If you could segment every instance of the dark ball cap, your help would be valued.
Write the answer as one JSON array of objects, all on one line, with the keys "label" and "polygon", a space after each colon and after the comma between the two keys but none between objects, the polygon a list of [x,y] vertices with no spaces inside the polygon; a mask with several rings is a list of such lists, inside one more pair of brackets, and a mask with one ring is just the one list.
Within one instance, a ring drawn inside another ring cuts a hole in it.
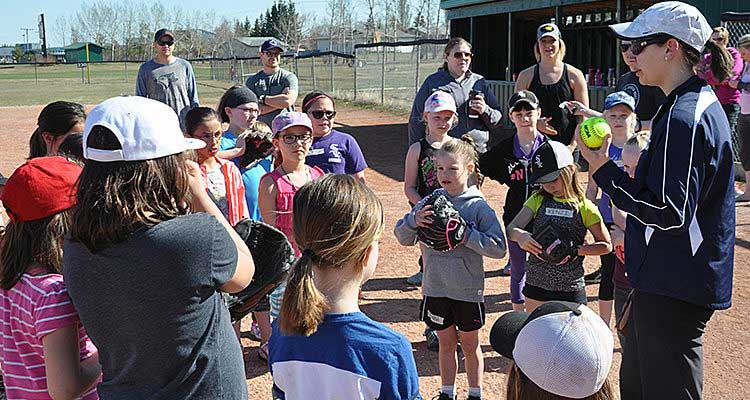
[{"label": "dark ball cap", "polygon": [[160,40],[164,35],[169,36],[174,40],[175,40],[175,36],[172,31],[165,28],[164,28],[157,30],[154,36],[154,40],[155,42]]}]

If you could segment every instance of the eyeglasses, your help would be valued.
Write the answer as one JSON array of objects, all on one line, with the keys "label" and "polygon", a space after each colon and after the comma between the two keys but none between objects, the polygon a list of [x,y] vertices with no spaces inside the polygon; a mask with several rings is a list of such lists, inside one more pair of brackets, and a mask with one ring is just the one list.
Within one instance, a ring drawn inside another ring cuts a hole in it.
[{"label": "eyeglasses", "polygon": [[639,41],[631,42],[629,49],[630,53],[636,56],[640,54],[646,47],[652,44],[661,43],[665,42],[665,38],[657,36],[658,37],[649,38]]},{"label": "eyeglasses", "polygon": [[293,143],[299,142],[306,143],[311,140],[312,140],[312,136],[309,134],[304,134],[302,135],[283,135],[281,138],[284,143],[288,145],[295,144]]},{"label": "eyeglasses", "polygon": [[474,55],[470,52],[455,52],[454,51],[453,56],[455,59],[472,58],[473,56]]},{"label": "eyeglasses", "polygon": [[319,120],[324,118],[325,116],[325,119],[331,120],[337,115],[336,111],[329,111],[318,110],[314,111],[309,111],[309,113],[314,117],[312,118],[317,119]]},{"label": "eyeglasses", "polygon": [[258,114],[260,113],[260,109],[256,108],[249,108],[239,107],[235,107],[235,109],[239,110],[244,113],[247,114]]},{"label": "eyeglasses", "polygon": [[193,136],[196,138],[208,143],[213,142],[219,140],[222,136],[222,132],[218,132],[214,134],[209,136]]},{"label": "eyeglasses", "polygon": [[631,43],[629,42],[621,42],[619,46],[621,52],[625,53],[626,52],[630,49],[631,45]]},{"label": "eyeglasses", "polygon": [[160,40],[157,41],[157,44],[161,46],[171,46],[174,44],[174,40],[167,40],[165,41],[160,39]]}]

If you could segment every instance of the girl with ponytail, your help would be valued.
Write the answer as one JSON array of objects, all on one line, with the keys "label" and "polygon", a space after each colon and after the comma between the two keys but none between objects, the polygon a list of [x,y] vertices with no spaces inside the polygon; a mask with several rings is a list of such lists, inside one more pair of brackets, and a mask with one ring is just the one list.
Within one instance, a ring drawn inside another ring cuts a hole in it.
[{"label": "girl with ponytail", "polygon": [[301,256],[293,268],[287,284],[279,317],[274,323],[270,341],[269,364],[273,379],[274,398],[300,399],[304,398],[420,399],[418,377],[410,343],[404,336],[370,319],[359,310],[358,293],[362,284],[373,275],[378,258],[378,241],[383,228],[383,207],[376,194],[351,175],[331,174],[306,184],[295,193],[293,204],[293,224],[295,242],[301,251]]}]

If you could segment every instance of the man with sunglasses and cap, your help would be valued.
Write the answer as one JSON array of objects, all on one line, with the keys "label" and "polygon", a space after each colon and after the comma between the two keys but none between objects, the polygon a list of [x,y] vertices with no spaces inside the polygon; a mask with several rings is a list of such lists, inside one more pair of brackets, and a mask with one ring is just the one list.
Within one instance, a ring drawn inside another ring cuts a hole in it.
[{"label": "man with sunglasses and cap", "polygon": [[245,85],[256,94],[259,100],[260,110],[259,120],[271,126],[274,118],[281,113],[285,112],[294,111],[294,104],[298,95],[298,79],[295,74],[280,67],[281,55],[285,51],[280,42],[272,38],[263,42],[260,48],[259,53],[263,68],[246,80]]},{"label": "man with sunglasses and cap", "polygon": [[153,48],[155,52],[154,58],[142,64],[139,69],[136,84],[136,95],[160,101],[173,109],[178,115],[182,127],[185,114],[191,109],[199,105],[195,75],[191,65],[188,61],[174,56],[173,52],[175,47],[175,34],[170,30],[162,28],[157,31],[154,36]]}]

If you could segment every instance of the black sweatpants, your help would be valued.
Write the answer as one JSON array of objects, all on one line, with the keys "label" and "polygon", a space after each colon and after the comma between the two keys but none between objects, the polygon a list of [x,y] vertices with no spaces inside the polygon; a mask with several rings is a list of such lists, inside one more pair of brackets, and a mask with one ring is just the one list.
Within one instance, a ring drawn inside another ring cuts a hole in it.
[{"label": "black sweatpants", "polygon": [[[693,400],[702,398],[703,375],[703,362],[702,337],[708,322],[714,311],[669,297],[651,294],[635,290],[632,308],[635,333],[635,345],[639,357],[625,368],[638,368],[639,374],[625,374],[635,377],[633,382],[621,382],[621,385],[640,385],[643,400],[658,399],[667,399],[674,400],[689,399]],[[634,381],[639,378],[639,382]]]}]

